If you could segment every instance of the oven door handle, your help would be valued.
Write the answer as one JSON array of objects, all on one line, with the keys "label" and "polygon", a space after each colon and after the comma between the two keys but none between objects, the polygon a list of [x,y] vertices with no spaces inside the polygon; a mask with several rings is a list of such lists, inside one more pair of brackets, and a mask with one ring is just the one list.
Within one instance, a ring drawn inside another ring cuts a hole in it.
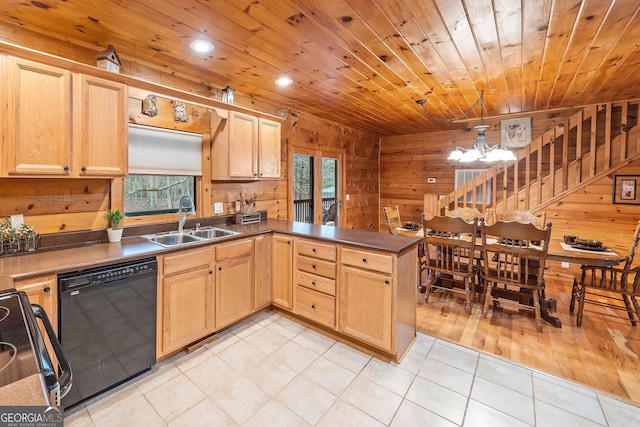
[{"label": "oven door handle", "polygon": [[72,370],[65,356],[62,348],[56,336],[52,326],[44,309],[39,304],[31,304],[34,316],[41,319],[48,337],[58,361],[58,363],[62,371],[58,377],[59,390],[58,399],[61,399],[70,391],[73,379],[73,375]]}]

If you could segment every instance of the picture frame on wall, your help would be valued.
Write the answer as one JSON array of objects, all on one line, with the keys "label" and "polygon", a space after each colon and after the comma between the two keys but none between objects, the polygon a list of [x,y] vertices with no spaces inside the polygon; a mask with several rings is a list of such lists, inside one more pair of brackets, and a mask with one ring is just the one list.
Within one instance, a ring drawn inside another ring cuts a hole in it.
[{"label": "picture frame on wall", "polygon": [[503,147],[508,148],[522,148],[531,142],[532,136],[532,121],[531,117],[523,117],[519,118],[506,120],[501,120],[501,142]]},{"label": "picture frame on wall", "polygon": [[613,188],[613,204],[640,204],[640,175],[614,175]]}]

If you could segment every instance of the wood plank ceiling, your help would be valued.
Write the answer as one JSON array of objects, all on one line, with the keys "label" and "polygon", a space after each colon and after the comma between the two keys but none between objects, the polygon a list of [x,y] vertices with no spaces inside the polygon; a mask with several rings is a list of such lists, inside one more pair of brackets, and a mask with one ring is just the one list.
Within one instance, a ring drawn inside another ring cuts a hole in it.
[{"label": "wood plank ceiling", "polygon": [[[26,31],[98,52],[113,43],[124,64],[133,63],[161,70],[216,88],[230,87],[278,109],[301,111],[382,135],[408,134],[453,128],[457,125],[427,116],[415,102],[426,98],[426,108],[434,115],[451,118],[469,109],[484,90],[485,117],[581,105],[640,97],[640,4],[639,0],[183,0],[33,0],[3,0],[0,4],[0,39],[12,41],[12,31]],[[203,56],[188,50],[189,42],[200,37],[213,41],[215,50]],[[289,75],[295,82],[288,88],[278,88],[273,81],[282,75]],[[466,117],[478,117],[481,109],[475,108]]]}]

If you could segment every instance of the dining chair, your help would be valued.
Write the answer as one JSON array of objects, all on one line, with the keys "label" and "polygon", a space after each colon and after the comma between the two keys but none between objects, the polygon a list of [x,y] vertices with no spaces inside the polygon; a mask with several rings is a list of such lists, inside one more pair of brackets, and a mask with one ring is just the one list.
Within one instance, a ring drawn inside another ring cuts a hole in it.
[{"label": "dining chair", "polygon": [[478,209],[469,207],[457,207],[451,211],[447,211],[445,215],[449,217],[457,218],[461,218],[467,222],[472,222],[474,219],[483,217],[483,215]]},{"label": "dining chair", "polygon": [[468,223],[464,219],[445,216],[436,216],[431,219],[423,219],[423,226],[425,249],[425,253],[427,260],[428,277],[425,295],[425,302],[428,303],[429,297],[434,288],[447,291],[465,293],[465,309],[469,315],[472,309],[472,300],[475,300],[475,285],[479,272],[479,268],[474,259],[478,222],[477,217]]},{"label": "dining chair", "polygon": [[397,205],[393,208],[383,207],[383,209],[386,225],[387,223],[388,230],[390,234],[397,234],[395,229],[401,226],[402,224],[400,217],[399,209]]},{"label": "dining chair", "polygon": [[[420,293],[426,293],[426,282],[423,283],[423,272],[428,271],[426,249],[426,245],[423,239],[418,245],[418,288]],[[421,226],[426,218],[425,212],[421,212],[421,221]],[[428,279],[428,272],[427,274],[427,281]]]},{"label": "dining chair", "polygon": [[[574,277],[570,307],[570,312],[573,313],[577,302],[579,307],[576,316],[576,326],[581,327],[585,311],[616,317],[616,315],[600,311],[584,310],[585,302],[617,311],[626,311],[632,325],[636,327],[636,323],[640,318],[640,306],[637,300],[639,293],[637,282],[637,268],[632,268],[636,250],[640,239],[640,220],[635,230],[628,254],[624,260],[624,264],[620,267],[602,267],[585,265],[581,267],[580,277]],[[611,302],[611,298],[618,298],[622,300],[624,306]]]},{"label": "dining chair", "polygon": [[492,208],[495,214],[490,215],[497,221],[515,221],[521,223],[530,223],[539,228],[543,229],[546,224],[546,214],[545,212],[534,214],[528,211],[516,210],[504,210],[500,212],[495,212],[495,208]]},{"label": "dining chair", "polygon": [[533,310],[537,329],[542,333],[542,322],[540,302],[544,289],[544,273],[551,232],[551,223],[547,223],[543,230],[530,223],[521,223],[514,221],[498,221],[490,226],[482,221],[481,228],[483,269],[481,275],[485,288],[485,295],[483,313],[486,317],[492,302],[495,307],[502,303],[513,304],[519,308]]}]

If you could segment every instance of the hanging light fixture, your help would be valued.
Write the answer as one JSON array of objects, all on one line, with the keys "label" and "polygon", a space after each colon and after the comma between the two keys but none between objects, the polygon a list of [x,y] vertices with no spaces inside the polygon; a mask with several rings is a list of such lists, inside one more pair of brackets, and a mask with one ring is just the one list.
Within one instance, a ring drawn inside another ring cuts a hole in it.
[{"label": "hanging light fixture", "polygon": [[480,124],[474,127],[477,132],[474,143],[470,148],[456,147],[446,160],[453,160],[463,162],[471,162],[479,160],[487,162],[500,161],[509,161],[516,160],[514,153],[506,148],[501,144],[490,146],[485,132],[491,127],[484,123],[484,107],[483,96],[484,92],[480,90],[478,99],[469,109],[458,116],[450,119],[445,119],[435,116],[429,112],[425,107],[426,100],[422,99],[415,102],[421,105],[426,114],[439,120],[450,121],[458,119],[465,116],[476,107],[479,103],[481,107],[481,113]]}]

